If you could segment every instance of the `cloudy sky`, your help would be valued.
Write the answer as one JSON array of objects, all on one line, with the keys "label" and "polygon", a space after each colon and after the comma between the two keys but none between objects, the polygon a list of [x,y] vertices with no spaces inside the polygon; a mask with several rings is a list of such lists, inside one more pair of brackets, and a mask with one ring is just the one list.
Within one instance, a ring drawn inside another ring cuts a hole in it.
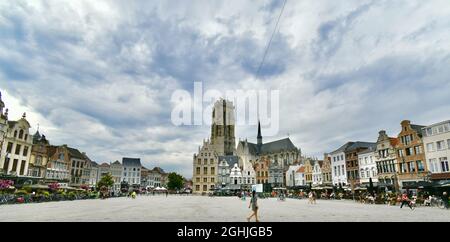
[{"label": "cloudy sky", "polygon": [[[273,30],[282,5],[282,0],[176,1],[61,1],[8,0],[0,2],[0,89],[12,119],[17,119],[26,111],[34,132],[39,122],[41,130],[53,144],[68,144],[85,152],[94,160],[101,162],[117,160],[124,156],[141,157],[147,167],[159,166],[191,177],[192,157],[205,137],[209,136],[209,126],[193,127],[174,127],[169,119],[173,106],[169,99],[176,89],[192,90],[194,81],[202,81],[205,89],[276,89],[280,91],[280,131],[277,136],[263,138],[267,141],[289,136],[306,155],[319,156],[324,152],[333,150],[345,142],[351,140],[375,141],[379,129],[386,129],[391,136],[398,133],[401,119],[409,119],[418,124],[429,124],[450,118],[450,5],[448,0],[345,1],[323,0],[288,0],[276,34],[259,77],[255,79],[255,74]],[[255,140],[256,126],[237,127],[237,137]]]}]

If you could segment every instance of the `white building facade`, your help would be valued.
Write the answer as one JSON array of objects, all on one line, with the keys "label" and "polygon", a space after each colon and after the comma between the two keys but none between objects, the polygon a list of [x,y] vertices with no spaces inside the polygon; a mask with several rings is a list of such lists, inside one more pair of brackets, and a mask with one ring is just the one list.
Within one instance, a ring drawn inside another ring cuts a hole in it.
[{"label": "white building facade", "polygon": [[340,185],[345,186],[347,183],[347,179],[346,162],[345,149],[351,145],[353,144],[353,142],[349,142],[342,146],[338,149],[328,154],[331,158],[332,172],[331,170],[332,176],[332,181],[333,185],[337,185],[342,184]]},{"label": "white building facade", "polygon": [[323,181],[322,166],[323,161],[317,160],[318,159],[314,160],[312,174],[312,186],[319,186],[323,184]]},{"label": "white building facade", "polygon": [[366,150],[359,153],[358,154],[358,162],[359,170],[360,184],[362,185],[366,184],[367,186],[370,182],[370,178],[375,186],[378,182],[377,165],[375,160],[376,152],[374,148],[370,148]]},{"label": "white building facade", "polygon": [[297,184],[296,181],[296,173],[301,166],[302,168],[302,165],[290,165],[286,173],[286,186],[289,187],[298,186],[301,184]]},{"label": "white building facade", "polygon": [[304,186],[308,185],[306,183],[305,168],[303,165],[299,167],[295,173],[295,186]]},{"label": "white building facade", "polygon": [[141,182],[141,168],[142,166],[139,158],[123,158],[122,160],[123,170],[122,177],[122,181],[126,181],[129,185],[134,186],[140,186]]},{"label": "white building facade", "polygon": [[89,181],[88,183],[89,187],[94,188],[95,188],[98,182],[99,172],[99,166],[96,162],[92,161],[90,165]]},{"label": "white building facade", "polygon": [[450,151],[450,120],[428,126],[423,129],[423,141],[425,148],[425,155],[428,168],[435,180],[443,180],[450,179],[450,169],[449,165]]}]

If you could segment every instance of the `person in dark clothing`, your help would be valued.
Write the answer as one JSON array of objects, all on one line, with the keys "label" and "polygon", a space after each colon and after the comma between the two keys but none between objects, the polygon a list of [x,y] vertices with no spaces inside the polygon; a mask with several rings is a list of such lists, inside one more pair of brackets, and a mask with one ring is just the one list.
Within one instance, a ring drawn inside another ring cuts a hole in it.
[{"label": "person in dark clothing", "polygon": [[402,208],[405,204],[410,207],[411,210],[414,208],[412,207],[408,196],[406,192],[402,195],[401,200],[401,204],[400,208]]},{"label": "person in dark clothing", "polygon": [[448,192],[443,192],[443,194],[442,199],[444,203],[444,206],[447,210],[449,207],[449,197],[447,193]]}]

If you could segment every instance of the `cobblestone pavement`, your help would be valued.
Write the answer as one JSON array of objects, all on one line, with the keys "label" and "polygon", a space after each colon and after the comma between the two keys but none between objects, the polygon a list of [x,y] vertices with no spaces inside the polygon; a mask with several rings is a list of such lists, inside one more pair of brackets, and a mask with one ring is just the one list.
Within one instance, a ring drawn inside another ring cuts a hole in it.
[{"label": "cobblestone pavement", "polygon": [[[226,222],[244,222],[250,211],[248,207],[248,200],[244,202],[235,197],[226,197],[174,196],[141,196],[134,200],[130,198],[116,198],[105,200],[90,200],[54,202],[35,204],[5,205],[0,206],[0,221],[172,221],[205,222],[209,221]],[[419,207],[412,211],[408,207],[401,209],[397,206],[377,205],[367,205],[356,203],[352,201],[334,201],[318,200],[316,205],[311,205],[305,200],[287,199],[284,203],[274,199],[259,199],[261,221],[275,222],[290,221],[367,221],[445,221],[450,222],[450,210],[444,210],[437,208]]]}]

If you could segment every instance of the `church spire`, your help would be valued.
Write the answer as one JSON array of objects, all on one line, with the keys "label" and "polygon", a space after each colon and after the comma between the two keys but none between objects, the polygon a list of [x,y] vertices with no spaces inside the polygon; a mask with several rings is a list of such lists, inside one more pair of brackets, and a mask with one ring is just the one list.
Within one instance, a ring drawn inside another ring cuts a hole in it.
[{"label": "church spire", "polygon": [[258,153],[262,152],[261,151],[262,143],[262,139],[261,128],[260,121],[258,121],[258,130],[257,141],[257,145]]},{"label": "church spire", "polygon": [[261,138],[260,137],[262,138],[261,133],[261,129],[260,122],[258,119],[258,134],[257,138]]}]

